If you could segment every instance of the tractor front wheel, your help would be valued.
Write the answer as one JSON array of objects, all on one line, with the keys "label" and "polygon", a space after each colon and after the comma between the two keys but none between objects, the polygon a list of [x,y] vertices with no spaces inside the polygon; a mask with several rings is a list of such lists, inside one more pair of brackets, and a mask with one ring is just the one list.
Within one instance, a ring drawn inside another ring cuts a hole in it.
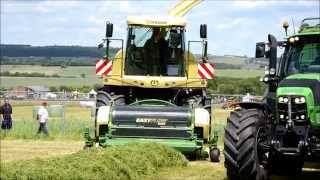
[{"label": "tractor front wheel", "polygon": [[265,122],[264,116],[262,112],[256,109],[242,109],[231,112],[229,119],[228,117],[226,128],[225,127],[224,146],[225,165],[227,172],[227,176],[232,180],[257,180],[267,179],[266,174],[264,167],[260,164],[259,159],[259,154],[257,146],[259,141],[258,134],[260,127],[263,127]]}]

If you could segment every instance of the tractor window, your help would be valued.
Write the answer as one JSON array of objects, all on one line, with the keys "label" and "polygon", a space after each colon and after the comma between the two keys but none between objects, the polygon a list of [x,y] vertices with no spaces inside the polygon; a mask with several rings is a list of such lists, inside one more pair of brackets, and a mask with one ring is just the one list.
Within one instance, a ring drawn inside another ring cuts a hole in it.
[{"label": "tractor window", "polygon": [[184,76],[184,41],[184,29],[180,27],[154,27],[134,26],[130,26],[129,29],[127,45],[125,65],[125,75],[135,75],[166,76],[175,76],[179,77]]},{"label": "tractor window", "polygon": [[292,46],[289,48],[288,57],[288,74],[305,73],[309,73],[320,72],[320,42],[311,42],[307,43],[303,43]]}]

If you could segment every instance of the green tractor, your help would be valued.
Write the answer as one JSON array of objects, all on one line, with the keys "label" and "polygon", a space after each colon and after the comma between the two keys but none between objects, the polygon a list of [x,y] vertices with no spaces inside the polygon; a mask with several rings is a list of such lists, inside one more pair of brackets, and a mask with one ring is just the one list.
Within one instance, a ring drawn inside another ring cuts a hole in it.
[{"label": "green tractor", "polygon": [[[302,169],[306,162],[310,162],[318,165],[320,164],[320,18],[308,18],[303,20],[299,31],[280,42],[272,35],[268,35],[268,43],[259,42],[256,46],[256,58],[265,57],[269,59],[269,65],[262,80],[267,86],[267,90],[262,103],[239,103],[241,108],[230,113],[225,130],[224,145],[225,165],[229,179],[243,179],[247,180],[260,179],[268,179],[269,175],[296,175],[302,173]],[[277,47],[284,48],[284,52],[281,58],[277,58]],[[287,35],[288,23],[284,23],[284,27]]]}]

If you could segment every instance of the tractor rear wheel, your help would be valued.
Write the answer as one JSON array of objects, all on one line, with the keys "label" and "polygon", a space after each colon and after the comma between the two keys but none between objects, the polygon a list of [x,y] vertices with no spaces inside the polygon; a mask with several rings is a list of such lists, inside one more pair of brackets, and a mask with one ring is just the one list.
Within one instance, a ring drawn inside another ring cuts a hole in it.
[{"label": "tractor rear wheel", "polygon": [[224,147],[225,165],[227,172],[227,176],[232,180],[257,180],[267,179],[265,170],[261,164],[260,166],[257,149],[258,133],[259,129],[264,125],[265,121],[263,114],[259,110],[255,109],[250,109],[248,110],[242,109],[231,112],[230,116],[229,116],[225,130],[224,143]]}]

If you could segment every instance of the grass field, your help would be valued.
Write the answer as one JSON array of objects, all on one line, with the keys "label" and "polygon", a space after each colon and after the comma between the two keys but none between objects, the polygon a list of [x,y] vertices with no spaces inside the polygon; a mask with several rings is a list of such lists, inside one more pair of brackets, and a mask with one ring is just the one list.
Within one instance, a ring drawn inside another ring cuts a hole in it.
[{"label": "grass field", "polygon": [[[91,66],[85,66],[81,67],[75,66],[65,68],[61,68],[57,66],[52,66],[46,67],[42,66],[16,65],[1,65],[1,72],[8,71],[12,73],[19,72],[26,72],[30,73],[34,72],[43,73],[49,75],[57,74],[62,77],[58,78],[52,77],[48,78],[36,77],[7,77],[1,76],[0,80],[2,87],[10,88],[11,87],[22,86],[35,85],[58,86],[65,85],[69,86],[80,87],[85,85],[92,86],[95,84],[101,84],[102,80],[98,78],[95,74],[95,67]],[[263,71],[257,70],[250,70],[228,69],[223,70],[216,70],[216,77],[225,77],[244,78],[261,76],[263,73]],[[81,78],[81,74],[85,74],[85,78]]]},{"label": "grass field", "polygon": [[[50,118],[47,124],[50,136],[49,138],[44,138],[49,140],[60,139],[78,140],[82,140],[83,134],[85,128],[93,129],[93,120],[91,116],[91,108],[85,108],[73,105],[67,105],[64,107],[65,111],[65,118]],[[37,121],[32,117],[36,117],[33,114],[33,105],[27,105],[23,104],[21,105],[17,104],[13,104],[13,116],[12,114],[13,122],[13,129],[8,132],[1,132],[1,139],[40,139],[45,137],[39,136],[36,133],[39,125]]]},{"label": "grass field", "polygon": [[45,158],[55,156],[59,156],[61,155],[74,153],[82,149],[84,143],[81,141],[74,141],[68,140],[62,141],[55,140],[57,141],[37,140],[26,140],[19,139],[15,140],[1,140],[1,149],[0,153],[2,162],[7,162],[20,160],[24,160],[36,158]]},{"label": "grass field", "polygon": [[[61,125],[57,120],[52,120],[49,123],[49,131],[51,131],[51,138],[40,137],[34,136],[38,125],[36,121],[32,120],[32,105],[36,105],[38,103],[32,102],[30,106],[27,103],[13,102],[14,108],[13,116],[14,120],[13,124],[14,126],[13,132],[6,137],[1,139],[1,163],[15,162],[19,160],[24,160],[38,158],[45,159],[49,157],[56,157],[61,155],[74,153],[82,149],[83,145],[82,135],[84,127],[93,125],[93,121],[90,121],[90,109],[78,107],[75,103],[66,106],[66,125],[64,135],[60,129]],[[145,175],[139,179],[178,180],[182,179],[191,180],[203,180],[212,179],[223,180],[227,179],[223,163],[223,153],[222,155],[220,163],[212,163],[208,161],[195,161],[189,162],[187,166],[181,167],[175,167],[161,168],[155,173]],[[216,108],[214,114],[215,127],[220,131],[219,149],[223,150],[223,128],[226,122],[226,119],[230,111]],[[273,177],[272,180],[302,179],[315,180],[320,178],[320,171],[308,170],[301,176],[297,177]]]}]

